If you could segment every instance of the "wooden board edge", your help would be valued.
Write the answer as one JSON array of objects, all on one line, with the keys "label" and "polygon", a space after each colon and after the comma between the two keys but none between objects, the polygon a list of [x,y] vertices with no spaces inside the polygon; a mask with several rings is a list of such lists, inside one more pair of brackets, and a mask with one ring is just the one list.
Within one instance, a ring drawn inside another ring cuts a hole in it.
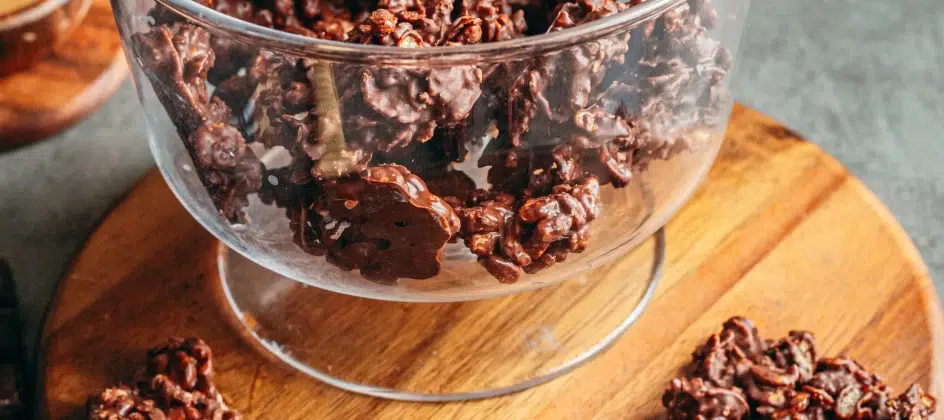
[{"label": "wooden board edge", "polygon": [[59,319],[59,306],[66,280],[80,262],[83,256],[101,233],[104,226],[109,222],[111,214],[131,200],[136,196],[135,192],[145,185],[157,181],[164,182],[162,176],[157,168],[151,168],[138,178],[129,189],[116,199],[103,216],[97,222],[91,233],[83,244],[72,256],[69,263],[54,286],[52,296],[46,308],[42,319],[32,355],[34,361],[33,365],[36,376],[34,383],[34,394],[35,414],[37,419],[49,419],[48,407],[45,389],[47,376],[45,350],[48,344],[47,340],[51,337],[51,333],[58,329],[57,324],[64,320]]},{"label": "wooden board edge", "polygon": [[[944,311],[939,293],[932,280],[929,271],[917,247],[897,219],[884,203],[857,177],[849,173],[845,180],[875,212],[876,216],[885,221],[885,225],[891,227],[890,234],[920,277],[916,281],[921,289],[921,294],[925,305],[924,310],[928,315],[929,324],[928,328],[932,336],[932,357],[930,393],[944,398]],[[816,144],[808,141],[803,137],[789,129],[779,121],[739,102],[734,105],[731,118],[744,113],[763,124],[783,127],[787,136],[804,141],[808,146],[818,149],[828,163],[844,167],[837,159]]]},{"label": "wooden board edge", "polygon": [[883,202],[857,177],[850,176],[848,182],[871,207],[877,216],[885,221],[885,225],[891,227],[889,233],[918,274],[916,281],[921,293],[925,311],[928,315],[928,329],[931,333],[932,339],[931,347],[933,352],[932,357],[930,393],[944,398],[944,312],[942,308],[941,299],[930,275],[929,271],[917,247],[897,219]]},{"label": "wooden board edge", "polygon": [[145,185],[157,182],[164,182],[163,177],[157,168],[150,168],[134,182],[132,186],[114,201],[107,211],[97,222],[84,243],[73,256],[54,288],[54,294],[41,326],[41,337],[45,337],[49,331],[55,331],[58,327],[57,322],[64,321],[57,318],[59,305],[58,301],[65,284],[66,279],[82,261],[83,256],[97,238],[101,235],[102,229],[111,219],[111,215],[136,197]]},{"label": "wooden board edge", "polygon": [[[940,346],[944,346],[944,313],[942,313],[941,304],[925,265],[914,243],[885,205],[856,177],[849,175],[844,182],[849,182],[853,188],[857,190],[863,201],[869,204],[879,218],[885,220],[890,233],[903,255],[915,268],[917,282],[921,288],[923,299],[930,323],[929,329],[932,333],[932,380],[930,392],[940,396],[944,390],[944,352]],[[98,223],[85,243],[74,256],[55,288],[54,295],[47,310],[38,339],[40,343],[36,348],[36,360],[37,372],[43,375],[36,380],[37,392],[37,415],[41,418],[49,418],[47,399],[43,387],[48,377],[45,373],[46,361],[42,354],[47,345],[46,341],[52,326],[56,325],[56,331],[61,325],[57,309],[66,277],[71,273],[81,257],[100,234],[102,229],[109,221],[111,215],[139,195],[137,191],[148,184],[163,183],[163,178],[157,169],[150,169],[138,179],[125,194],[118,198]],[[815,144],[806,142],[809,147],[816,147],[822,154],[824,160],[837,165],[841,164]],[[744,108],[750,113],[749,119],[761,114],[756,111]],[[768,121],[774,120],[764,117]]]}]

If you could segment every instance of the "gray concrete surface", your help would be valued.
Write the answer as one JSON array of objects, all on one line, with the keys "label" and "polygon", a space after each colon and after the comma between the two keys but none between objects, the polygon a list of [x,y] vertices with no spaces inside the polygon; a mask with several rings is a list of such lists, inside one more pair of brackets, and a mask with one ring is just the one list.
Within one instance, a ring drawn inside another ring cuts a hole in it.
[{"label": "gray concrete surface", "polygon": [[[944,278],[944,189],[944,75],[944,4],[938,0],[889,1],[885,0],[753,0],[744,45],[741,71],[735,86],[738,99],[777,118],[817,142],[851,168],[885,201],[918,245],[940,287]],[[18,281],[28,334],[33,338],[55,283],[83,242],[113,203],[152,165],[132,87],[127,83],[102,109],[72,129],[47,142],[0,156],[0,254],[11,259]]]}]

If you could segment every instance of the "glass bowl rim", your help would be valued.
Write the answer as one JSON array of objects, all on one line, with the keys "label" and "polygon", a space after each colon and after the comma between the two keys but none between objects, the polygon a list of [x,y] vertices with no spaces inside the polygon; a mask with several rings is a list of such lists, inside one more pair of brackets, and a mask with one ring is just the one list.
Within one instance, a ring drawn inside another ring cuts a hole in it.
[{"label": "glass bowl rim", "polygon": [[[600,38],[647,21],[688,0],[650,0],[607,17],[560,31],[489,43],[441,47],[411,48],[356,44],[308,37],[258,25],[224,14],[192,0],[156,0],[156,2],[215,34],[229,36],[245,43],[265,49],[305,57],[345,63],[374,64],[395,64],[433,66],[444,66],[460,64],[478,64],[505,61],[563,49]],[[123,0],[111,0],[116,3]]]}]

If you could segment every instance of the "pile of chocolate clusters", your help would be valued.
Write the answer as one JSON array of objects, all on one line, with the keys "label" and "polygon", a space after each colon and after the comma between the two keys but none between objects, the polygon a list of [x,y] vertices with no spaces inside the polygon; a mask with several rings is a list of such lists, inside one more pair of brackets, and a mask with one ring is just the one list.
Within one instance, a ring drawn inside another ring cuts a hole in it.
[{"label": "pile of chocolate clusters", "polygon": [[207,419],[220,420],[237,420],[241,418],[238,412],[227,407],[222,396],[215,387],[213,381],[212,350],[201,338],[171,339],[166,345],[149,350],[147,368],[138,375],[132,386],[121,385],[107,389],[89,398],[87,405],[87,419],[92,420],[121,420],[125,419],[148,420],[180,419],[193,420]]},{"label": "pile of chocolate clusters", "polygon": [[[265,203],[285,208],[297,244],[306,251],[377,282],[430,278],[439,273],[445,245],[461,239],[492,276],[503,282],[515,282],[523,272],[534,273],[588,247],[590,223],[602,213],[600,187],[624,187],[653,159],[665,159],[703,144],[724,118],[729,102],[723,84],[732,56],[708,33],[718,19],[710,0],[688,0],[636,28],[521,60],[440,67],[326,62],[258,49],[225,36],[209,33],[159,4],[151,13],[155,26],[132,37],[134,53],[190,153],[200,177],[221,214],[232,222],[244,222],[249,195],[258,193]],[[300,35],[344,42],[406,48],[428,48],[496,42],[563,30],[631,9],[643,0],[212,0],[194,0],[238,19]],[[259,150],[285,152],[291,162],[275,168],[261,163]],[[456,165],[467,161],[487,171],[487,185],[478,185]]]},{"label": "pile of chocolate clusters", "polygon": [[896,397],[877,375],[870,373],[853,360],[846,358],[818,358],[813,334],[805,331],[793,331],[786,337],[776,341],[762,339],[751,321],[740,317],[734,317],[723,324],[723,331],[714,335],[693,353],[694,371],[692,378],[675,378],[665,391],[662,404],[668,409],[668,418],[682,420],[733,419],[772,419],[817,420],[847,419],[864,420],[915,420],[930,419],[936,408],[936,400],[923,392],[918,385],[913,385],[904,393]]}]

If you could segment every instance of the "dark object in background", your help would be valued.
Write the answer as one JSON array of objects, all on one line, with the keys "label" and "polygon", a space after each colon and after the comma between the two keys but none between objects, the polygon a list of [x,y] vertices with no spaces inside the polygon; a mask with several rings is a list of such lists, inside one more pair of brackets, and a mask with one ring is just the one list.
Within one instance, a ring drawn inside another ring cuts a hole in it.
[{"label": "dark object in background", "polygon": [[915,383],[904,393],[896,397],[877,375],[867,371],[854,360],[843,357],[817,359],[814,334],[803,331],[791,331],[788,336],[777,341],[762,339],[752,321],[742,317],[734,317],[723,324],[722,332],[713,335],[692,354],[694,369],[690,378],[675,378],[662,396],[670,420],[697,419],[791,419],[825,420],[830,419],[921,420],[930,419],[936,408],[936,399],[926,393]]},{"label": "dark object in background", "polygon": [[5,261],[0,258],[0,420],[26,419],[28,411],[24,401],[23,372],[23,355],[16,295],[11,269]]}]

